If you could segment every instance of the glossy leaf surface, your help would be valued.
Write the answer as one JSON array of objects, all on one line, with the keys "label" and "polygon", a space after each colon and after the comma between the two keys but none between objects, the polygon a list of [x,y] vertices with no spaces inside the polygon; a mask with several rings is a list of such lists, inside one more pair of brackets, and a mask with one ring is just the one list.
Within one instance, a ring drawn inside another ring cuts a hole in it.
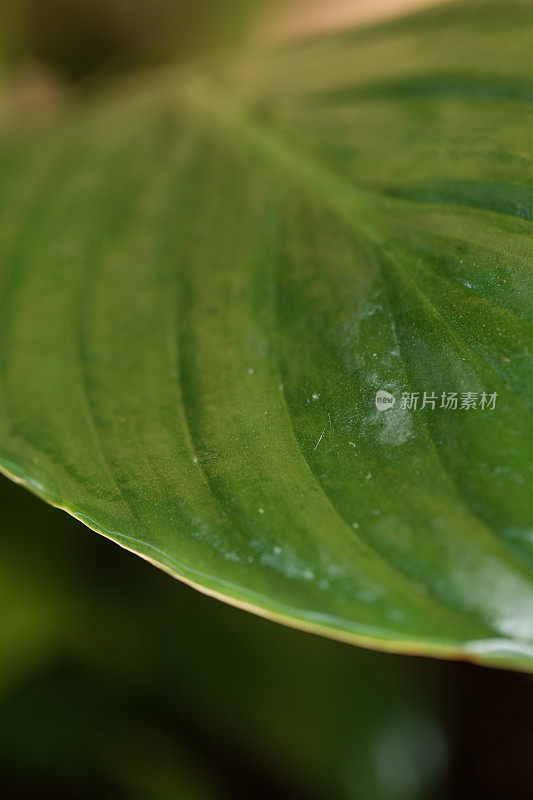
[{"label": "glossy leaf surface", "polygon": [[[532,16],[530,3],[458,3],[371,29],[329,35],[276,50],[263,57],[152,78],[91,105],[23,144],[3,138],[0,232],[0,449],[2,470],[98,531],[207,593],[294,626],[378,648],[454,656],[527,668],[532,664],[531,502],[528,479],[531,445],[531,180]],[[381,411],[374,402],[380,389],[394,396],[395,406]],[[441,408],[442,394],[458,393],[458,408]],[[418,395],[416,408],[403,408],[402,393]]]}]

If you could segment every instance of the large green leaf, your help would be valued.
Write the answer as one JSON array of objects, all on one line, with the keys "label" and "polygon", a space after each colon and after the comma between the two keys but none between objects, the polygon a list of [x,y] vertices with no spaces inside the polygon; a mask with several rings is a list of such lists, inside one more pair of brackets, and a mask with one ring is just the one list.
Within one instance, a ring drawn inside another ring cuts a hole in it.
[{"label": "large green leaf", "polygon": [[[372,647],[532,667],[531,498],[527,482],[531,447],[530,314],[531,121],[532,11],[530,3],[461,2],[375,28],[324,36],[256,58],[179,74],[158,75],[74,113],[47,132],[22,142],[5,133],[1,150],[0,287],[0,454],[4,472],[101,533],[203,591],[282,622]],[[399,397],[403,391],[437,394],[437,408],[377,410],[374,397],[381,388]],[[441,392],[477,393],[477,409],[439,409]],[[479,407],[481,394],[497,394],[495,409]]]}]

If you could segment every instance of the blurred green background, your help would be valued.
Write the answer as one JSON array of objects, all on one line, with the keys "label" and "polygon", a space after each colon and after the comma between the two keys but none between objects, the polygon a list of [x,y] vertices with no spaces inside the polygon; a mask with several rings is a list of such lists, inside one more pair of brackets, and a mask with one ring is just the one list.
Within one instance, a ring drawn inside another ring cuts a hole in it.
[{"label": "blurred green background", "polygon": [[[459,664],[373,653],[276,626],[204,597],[105,540],[61,512],[48,507],[17,486],[0,479],[0,796],[8,798],[128,798],[206,800],[239,798],[313,800],[407,800],[451,798],[529,799],[533,780],[533,680],[529,676]],[[126,71],[188,58],[212,46],[225,47],[244,36],[248,23],[266,8],[259,0],[180,0],[3,0],[1,32],[3,119],[22,113],[39,117]]]}]

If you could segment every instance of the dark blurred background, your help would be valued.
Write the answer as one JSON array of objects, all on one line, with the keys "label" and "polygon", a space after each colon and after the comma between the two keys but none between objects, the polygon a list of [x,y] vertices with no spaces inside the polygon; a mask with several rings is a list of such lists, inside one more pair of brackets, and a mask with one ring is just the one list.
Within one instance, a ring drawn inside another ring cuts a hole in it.
[{"label": "dark blurred background", "polygon": [[98,75],[106,75],[141,66],[186,58],[204,48],[212,46],[226,46],[238,40],[249,22],[250,14],[266,4],[260,0],[193,0],[78,0],[3,0],[5,25],[9,30],[4,37],[6,54],[11,63],[20,63],[30,58],[49,68],[68,81],[81,82]]},{"label": "dark blurred background", "polygon": [[[0,796],[14,800],[115,799],[254,800],[398,800],[439,799],[529,800],[533,778],[533,681],[529,676],[468,665],[373,653],[277,626],[211,600],[178,583],[2,478],[0,482]],[[190,58],[208,47],[226,47],[239,40],[267,3],[251,0],[3,0],[0,27],[0,125],[16,114],[42,116],[127,71]]]}]

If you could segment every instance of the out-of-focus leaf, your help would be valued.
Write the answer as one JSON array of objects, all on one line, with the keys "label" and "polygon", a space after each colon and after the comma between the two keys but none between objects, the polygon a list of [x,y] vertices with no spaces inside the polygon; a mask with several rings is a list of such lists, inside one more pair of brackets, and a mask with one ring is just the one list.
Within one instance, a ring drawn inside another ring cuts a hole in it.
[{"label": "out-of-focus leaf", "polygon": [[[63,611],[62,598],[54,596],[54,592],[42,592],[42,583],[27,582],[27,570],[13,570],[14,565],[10,560],[2,564],[0,587],[0,697],[25,675],[46,662],[52,653],[56,651],[59,634],[63,632]],[[45,584],[47,591],[49,586]]]},{"label": "out-of-focus leaf", "polygon": [[[527,267],[531,254],[531,4],[463,2],[368,30],[326,36],[241,63],[150,79],[123,98],[112,97],[62,121],[37,141],[3,145],[0,232],[0,464],[6,473],[91,527],[203,591],[283,623],[377,648],[460,657],[527,668],[532,667],[531,500],[527,482],[530,466],[530,296]],[[474,393],[477,408],[441,409],[441,393]],[[394,394],[397,403],[385,412],[374,405],[378,389]],[[403,391],[420,394],[417,410],[401,407]],[[496,399],[495,409],[480,407],[490,394]],[[422,409],[424,391],[437,399]]]},{"label": "out-of-focus leaf", "polygon": [[[79,591],[72,586],[72,572],[75,565],[63,543],[63,552],[57,553],[57,539],[49,515],[33,513],[34,503],[27,504],[19,494],[11,491],[9,485],[2,479],[0,489],[0,699],[35,671],[42,669],[55,659],[68,631],[75,627],[79,618]],[[35,536],[33,525],[41,527],[43,533],[51,534],[47,543]],[[33,557],[28,559],[28,547],[33,551]],[[41,551],[38,542],[44,544]]]},{"label": "out-of-focus leaf", "polygon": [[[51,796],[89,798],[96,796],[152,800],[173,797],[194,800],[223,800],[227,797],[223,784],[219,787],[212,778],[210,767],[175,736],[164,736],[164,732],[146,725],[131,712],[128,697],[107,681],[97,678],[78,666],[64,664],[54,669],[44,670],[28,679],[15,691],[0,703],[1,726],[0,731],[0,774],[3,790],[10,796],[29,796],[42,798]],[[18,794],[26,788],[28,795]]]}]

